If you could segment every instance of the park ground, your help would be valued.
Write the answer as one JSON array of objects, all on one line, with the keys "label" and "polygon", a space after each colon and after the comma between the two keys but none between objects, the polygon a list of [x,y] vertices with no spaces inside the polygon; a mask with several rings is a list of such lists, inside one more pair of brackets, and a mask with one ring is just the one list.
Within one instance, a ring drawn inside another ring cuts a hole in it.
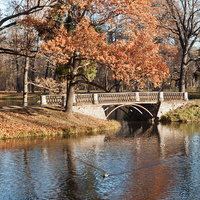
[{"label": "park ground", "polygon": [[29,137],[44,136],[51,136],[64,135],[68,137],[76,136],[81,135],[90,135],[99,133],[104,132],[113,131],[117,131],[120,127],[120,123],[116,121],[112,120],[107,120],[97,119],[86,115],[82,115],[78,113],[68,114],[64,112],[61,108],[43,107],[26,107],[24,108],[15,106],[17,107],[6,108],[0,109],[0,139],[15,138]]}]

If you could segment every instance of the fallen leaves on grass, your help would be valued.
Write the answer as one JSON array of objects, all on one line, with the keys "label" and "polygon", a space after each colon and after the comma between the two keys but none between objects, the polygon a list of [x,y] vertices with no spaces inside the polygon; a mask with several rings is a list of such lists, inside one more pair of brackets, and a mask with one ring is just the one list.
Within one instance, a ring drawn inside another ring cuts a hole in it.
[{"label": "fallen leaves on grass", "polygon": [[58,109],[38,107],[37,108],[27,107],[28,108],[9,109],[0,111],[0,138],[14,138],[19,137],[38,136],[62,134],[66,133],[70,133],[70,134],[83,132],[87,133],[97,131],[109,129],[115,129],[120,127],[119,123],[115,121],[109,121],[98,119],[88,116],[82,115],[78,113],[68,114]]}]

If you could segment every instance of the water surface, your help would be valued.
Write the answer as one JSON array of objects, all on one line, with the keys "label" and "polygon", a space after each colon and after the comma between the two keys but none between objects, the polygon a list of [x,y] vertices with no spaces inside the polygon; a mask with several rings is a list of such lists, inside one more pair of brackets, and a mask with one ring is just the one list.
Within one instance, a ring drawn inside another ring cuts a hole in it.
[{"label": "water surface", "polygon": [[[0,141],[0,199],[6,200],[31,199],[96,199],[127,200],[134,199],[138,200],[177,199],[200,199],[200,130],[198,125],[156,125],[136,123],[129,125],[124,122],[123,129],[116,134],[108,135],[104,134],[96,136],[82,137],[74,139],[60,138],[37,138],[21,140],[12,140]],[[101,176],[105,173],[110,174],[106,179]]]}]

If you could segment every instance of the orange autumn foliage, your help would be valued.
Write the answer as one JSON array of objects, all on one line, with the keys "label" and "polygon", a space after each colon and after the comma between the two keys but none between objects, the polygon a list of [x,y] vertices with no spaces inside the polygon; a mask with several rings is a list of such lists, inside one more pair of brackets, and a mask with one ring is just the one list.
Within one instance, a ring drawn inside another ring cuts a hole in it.
[{"label": "orange autumn foliage", "polygon": [[[43,38],[46,40],[42,47],[43,52],[51,58],[55,64],[67,64],[71,63],[72,59],[88,61],[92,61],[112,70],[112,78],[118,79],[130,84],[134,80],[142,84],[143,84],[149,79],[154,83],[154,87],[160,84],[164,78],[168,77],[168,73],[169,71],[159,54],[159,44],[155,44],[154,40],[158,34],[156,18],[154,16],[150,1],[142,0],[111,0],[107,1],[103,0],[65,0],[63,4],[59,3],[51,9],[47,11],[42,19],[34,19],[30,17],[26,20],[30,25],[30,23],[43,33]],[[114,43],[108,43],[109,30],[108,26],[118,30],[120,29],[121,39],[116,40]],[[78,67],[71,66],[70,69],[75,78],[78,73],[78,70],[85,67],[80,62]],[[69,24],[67,24],[58,20],[58,16],[62,19],[66,18],[71,19],[70,24],[71,28],[69,28]],[[97,26],[104,29],[103,31],[96,31]],[[50,17],[55,16],[55,12],[57,18],[53,20],[49,20]]]}]

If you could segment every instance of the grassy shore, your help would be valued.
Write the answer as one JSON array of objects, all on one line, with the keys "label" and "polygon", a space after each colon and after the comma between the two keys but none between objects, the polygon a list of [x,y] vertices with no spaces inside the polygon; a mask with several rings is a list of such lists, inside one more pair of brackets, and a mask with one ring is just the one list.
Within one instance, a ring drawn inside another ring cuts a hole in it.
[{"label": "grassy shore", "polygon": [[120,123],[116,121],[112,120],[106,120],[98,119],[88,116],[77,113],[69,114],[66,113],[62,110],[58,108],[30,107],[25,108],[3,109],[0,110],[0,139],[11,138],[29,137],[42,136],[51,136],[58,135],[73,136],[82,135],[80,134],[86,135],[98,133],[104,131],[112,130],[116,130],[120,128]]},{"label": "grassy shore", "polygon": [[191,101],[186,105],[174,110],[169,112],[161,117],[161,121],[164,122],[185,122],[183,123],[190,122],[200,122],[200,100],[194,100],[192,101]]}]

